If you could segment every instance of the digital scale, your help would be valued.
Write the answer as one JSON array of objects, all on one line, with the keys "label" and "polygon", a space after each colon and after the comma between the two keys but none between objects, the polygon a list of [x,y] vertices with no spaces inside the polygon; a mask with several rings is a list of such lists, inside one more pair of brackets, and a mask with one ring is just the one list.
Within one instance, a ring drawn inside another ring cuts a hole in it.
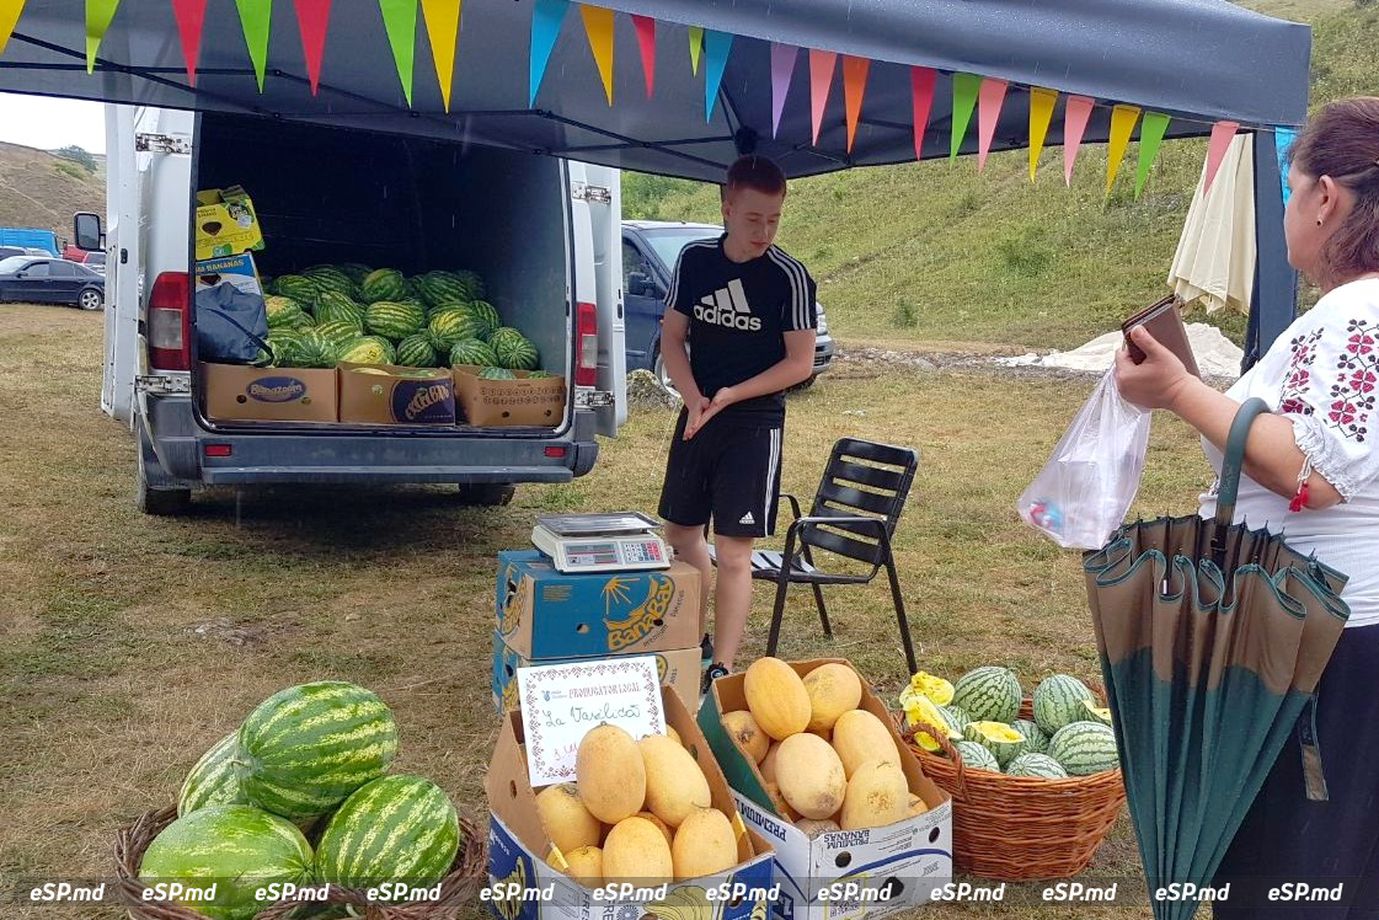
[{"label": "digital scale", "polygon": [[656,531],[660,523],[638,511],[624,513],[549,515],[538,517],[531,539],[536,548],[549,557],[558,571],[571,574],[657,569],[670,567],[670,549]]}]

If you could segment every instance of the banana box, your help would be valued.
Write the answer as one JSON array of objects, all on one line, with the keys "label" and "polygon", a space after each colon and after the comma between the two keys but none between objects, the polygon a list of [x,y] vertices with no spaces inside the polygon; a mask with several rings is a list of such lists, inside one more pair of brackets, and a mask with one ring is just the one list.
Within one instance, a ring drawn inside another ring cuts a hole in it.
[{"label": "banana box", "polygon": [[497,631],[510,649],[529,660],[585,658],[667,651],[697,647],[700,640],[699,617],[701,582],[700,571],[683,562],[674,562],[667,570],[577,574],[560,573],[547,556],[533,549],[500,552],[496,591]]}]

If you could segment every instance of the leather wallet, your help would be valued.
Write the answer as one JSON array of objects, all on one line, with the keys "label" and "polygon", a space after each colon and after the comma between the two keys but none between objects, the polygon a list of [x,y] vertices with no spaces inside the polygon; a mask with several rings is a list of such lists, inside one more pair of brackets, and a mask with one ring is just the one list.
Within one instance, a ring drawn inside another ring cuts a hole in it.
[{"label": "leather wallet", "polygon": [[1144,360],[1145,354],[1129,338],[1130,329],[1143,325],[1155,339],[1169,349],[1182,361],[1188,372],[1200,378],[1200,374],[1180,311],[1180,302],[1176,296],[1171,295],[1133,314],[1122,325],[1122,331],[1131,359],[1137,364]]}]

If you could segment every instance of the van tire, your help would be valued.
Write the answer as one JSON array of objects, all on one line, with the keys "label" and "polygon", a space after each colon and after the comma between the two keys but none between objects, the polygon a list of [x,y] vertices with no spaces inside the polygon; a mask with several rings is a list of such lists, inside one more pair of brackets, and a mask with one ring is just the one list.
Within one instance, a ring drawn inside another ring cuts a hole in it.
[{"label": "van tire", "polygon": [[477,484],[462,484],[458,487],[461,504],[476,506],[504,506],[511,502],[515,494],[515,485],[504,483],[479,483]]}]

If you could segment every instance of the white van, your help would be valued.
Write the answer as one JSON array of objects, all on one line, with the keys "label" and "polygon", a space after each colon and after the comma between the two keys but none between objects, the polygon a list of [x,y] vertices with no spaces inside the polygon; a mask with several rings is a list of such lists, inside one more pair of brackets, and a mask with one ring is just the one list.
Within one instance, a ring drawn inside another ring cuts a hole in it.
[{"label": "white van", "polygon": [[[506,503],[516,482],[564,482],[590,471],[599,453],[595,435],[613,436],[626,416],[619,175],[614,169],[550,157],[453,141],[298,123],[252,116],[107,106],[108,229],[92,214],[77,215],[77,246],[106,252],[106,353],[102,406],[107,413],[128,421],[139,443],[138,502],[149,513],[174,514],[186,509],[198,484],[454,482],[476,504]],[[215,423],[207,417],[198,360],[191,278],[196,192],[239,185],[252,196],[266,244],[254,255],[260,274],[274,277],[320,263],[360,263],[418,274],[434,268],[478,271],[505,322],[522,330],[540,349],[543,370],[566,377],[568,405],[554,427],[368,426],[298,422]]]}]

